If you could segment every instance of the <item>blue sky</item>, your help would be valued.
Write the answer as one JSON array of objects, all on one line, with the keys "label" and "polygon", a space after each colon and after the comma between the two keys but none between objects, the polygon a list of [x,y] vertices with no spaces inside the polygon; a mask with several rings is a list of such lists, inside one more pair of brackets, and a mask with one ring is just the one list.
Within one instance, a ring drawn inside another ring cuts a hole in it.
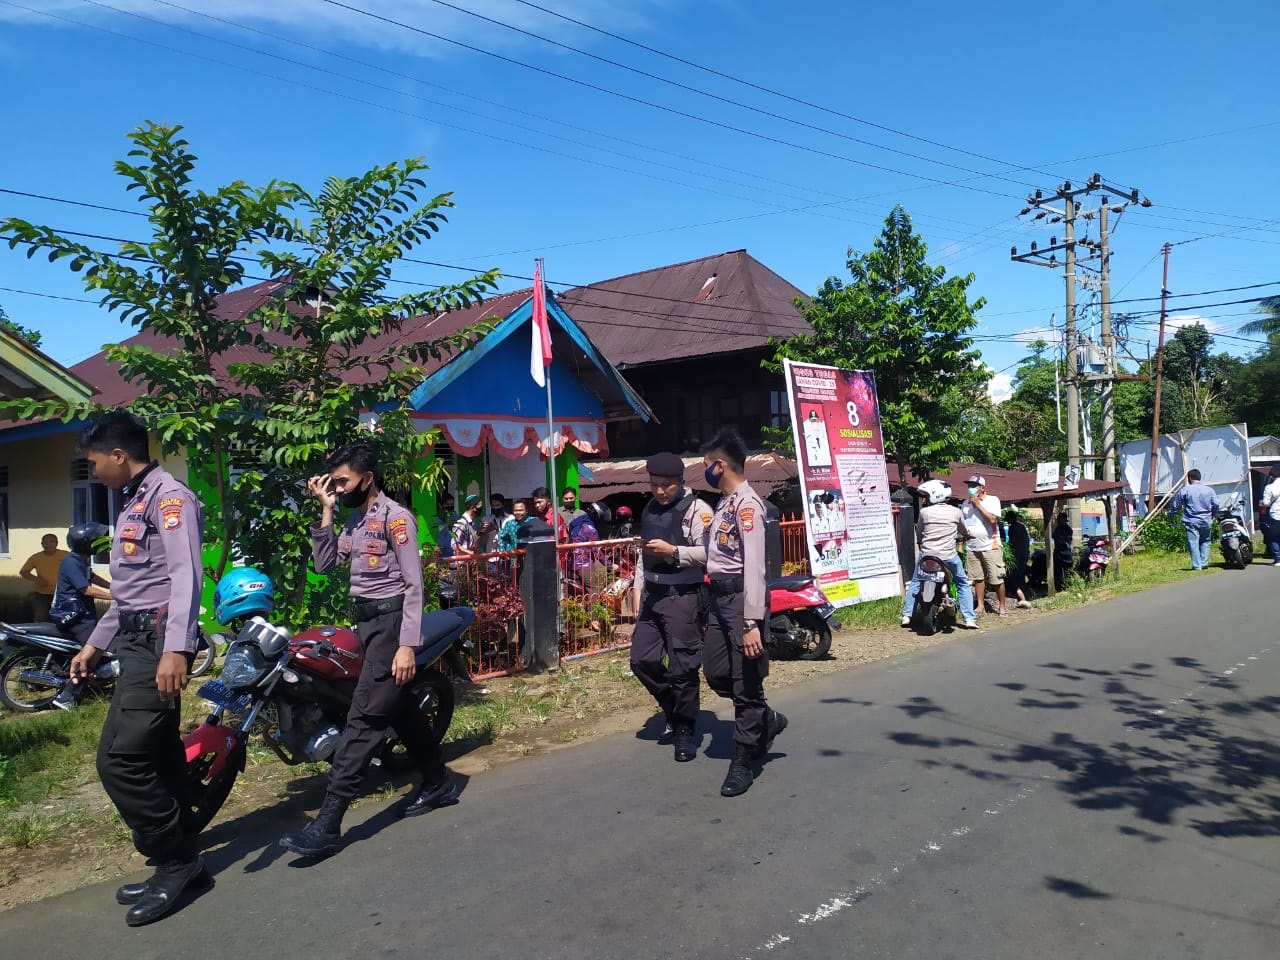
[{"label": "blue sky", "polygon": [[[1233,353],[1257,347],[1239,335],[1250,304],[1206,305],[1280,293],[1280,208],[1274,175],[1280,140],[1273,53],[1280,12],[1274,3],[1127,2],[1108,6],[1105,16],[1038,4],[925,2],[908,5],[657,0],[539,0],[540,6],[629,40],[630,44],[513,0],[460,0],[454,5],[499,22],[494,24],[432,0],[274,0],[101,0],[0,0],[0,79],[5,94],[0,188],[111,206],[132,206],[111,166],[126,151],[125,133],[145,120],[181,123],[199,158],[203,184],[290,179],[310,185],[406,156],[426,156],[430,187],[456,198],[449,227],[418,252],[423,259],[513,275],[505,287],[526,286],[536,255],[545,257],[549,282],[578,284],[742,247],[806,292],[843,270],[847,248],[868,249],[893,203],[902,203],[929,244],[931,261],[977,278],[972,291],[988,300],[977,337],[987,363],[1005,378],[1039,330],[1064,314],[1062,273],[1011,263],[1008,250],[1061,231],[1017,218],[1028,191],[1101,172],[1109,182],[1140,188],[1156,205],[1124,213],[1113,237],[1113,289],[1118,311],[1158,308],[1161,243],[1175,243],[1169,275],[1175,316],[1203,318]],[[18,292],[84,297],[74,275],[6,248],[1,250],[0,303],[12,318],[43,331],[51,356],[72,364],[128,332],[96,306]],[[0,192],[0,213],[87,233],[136,238],[138,218]],[[397,278],[427,284],[456,280],[460,272],[408,264]],[[1154,340],[1153,315],[1145,312],[1130,327],[1135,353]],[[507,24],[555,40],[562,48],[510,29]]]}]

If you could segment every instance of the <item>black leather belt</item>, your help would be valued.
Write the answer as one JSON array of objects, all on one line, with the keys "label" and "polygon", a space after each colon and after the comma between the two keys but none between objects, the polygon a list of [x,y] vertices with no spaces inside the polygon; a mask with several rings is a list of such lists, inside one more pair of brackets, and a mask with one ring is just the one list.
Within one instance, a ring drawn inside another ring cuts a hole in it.
[{"label": "black leather belt", "polygon": [[644,590],[657,594],[675,593],[682,594],[695,592],[703,585],[699,582],[673,583],[659,583],[645,579]]},{"label": "black leather belt", "polygon": [[710,581],[710,588],[712,593],[718,595],[730,595],[743,592],[745,583],[743,576],[734,576],[736,577],[718,578],[712,578]]},{"label": "black leather belt", "polygon": [[352,606],[355,621],[369,621],[380,615],[402,611],[404,599],[402,595],[393,598],[383,599],[367,599],[353,598]]},{"label": "black leather belt", "polygon": [[157,609],[145,610],[120,611],[118,615],[119,628],[126,632],[142,632],[147,631],[160,632],[160,619],[164,611]]}]

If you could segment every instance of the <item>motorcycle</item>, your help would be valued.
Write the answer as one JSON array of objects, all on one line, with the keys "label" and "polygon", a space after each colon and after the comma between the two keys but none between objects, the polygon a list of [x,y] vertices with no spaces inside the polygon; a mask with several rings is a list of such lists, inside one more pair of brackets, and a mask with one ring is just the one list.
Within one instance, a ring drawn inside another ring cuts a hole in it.
[{"label": "motorcycle", "polygon": [[767,585],[769,604],[768,630],[764,639],[771,656],[781,659],[817,660],[826,656],[831,646],[833,629],[839,629],[839,624],[835,617],[835,609],[812,576],[798,575],[769,581]]},{"label": "motorcycle", "polygon": [[[30,712],[50,708],[58,694],[69,681],[71,661],[81,648],[81,644],[53,623],[9,624],[0,621],[0,700],[13,711]],[[111,653],[104,653],[93,677],[89,679],[89,692],[108,693],[119,670],[119,663]],[[195,677],[207,672],[214,660],[216,649],[208,634],[201,630],[198,636],[198,649],[188,675]]]},{"label": "motorcycle", "polygon": [[1226,506],[1219,520],[1220,549],[1227,568],[1243,569],[1253,561],[1253,542],[1237,497],[1233,496]]},{"label": "motorcycle", "polygon": [[1086,538],[1076,567],[1077,573],[1085,580],[1099,579],[1105,576],[1110,560],[1109,547],[1109,541],[1107,537],[1098,536]]},{"label": "motorcycle", "polygon": [[[359,640],[350,628],[331,626],[315,627],[295,635],[255,615],[241,628],[226,655],[220,678],[203,684],[197,694],[215,706],[205,721],[184,738],[189,792],[182,822],[191,833],[204,829],[225,802],[239,773],[245,769],[248,740],[256,733],[286,765],[331,761],[340,741],[364,659]],[[472,623],[476,615],[469,607],[453,607],[422,615],[422,645],[415,654],[417,673],[407,686],[437,742],[442,740],[452,719],[455,699],[453,682],[436,667]],[[391,757],[397,742],[389,730],[381,757]]]},{"label": "motorcycle", "polygon": [[957,592],[950,570],[940,558],[930,555],[924,555],[919,562],[920,585],[915,595],[915,601],[910,620],[911,626],[920,636],[931,636],[939,630],[949,629],[955,626],[958,610]]},{"label": "motorcycle", "polygon": [[[5,648],[0,660],[0,699],[10,709],[22,712],[32,712],[51,707],[53,700],[70,680],[70,663],[83,645],[67,636],[54,623],[11,624],[0,622],[0,642]],[[94,676],[88,680],[90,691],[102,693],[109,691],[119,671],[119,664],[111,653],[105,653],[97,665]]]}]

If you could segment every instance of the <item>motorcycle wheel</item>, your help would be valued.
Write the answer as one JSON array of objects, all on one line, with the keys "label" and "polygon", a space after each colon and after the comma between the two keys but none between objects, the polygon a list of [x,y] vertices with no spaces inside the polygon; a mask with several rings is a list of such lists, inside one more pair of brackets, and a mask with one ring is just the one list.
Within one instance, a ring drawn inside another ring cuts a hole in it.
[{"label": "motorcycle wheel", "polygon": [[936,604],[933,600],[923,602],[918,600],[913,610],[911,618],[911,626],[920,636],[932,636],[937,630],[936,616]]},{"label": "motorcycle wheel", "polygon": [[832,641],[832,634],[829,626],[823,618],[809,610],[799,610],[795,615],[797,623],[806,633],[805,643],[798,649],[797,659],[810,661],[822,659],[828,654]]},{"label": "motorcycle wheel", "polygon": [[217,656],[217,648],[206,631],[200,630],[198,636],[198,646],[188,676],[193,677],[202,676],[210,670]]},{"label": "motorcycle wheel", "polygon": [[187,765],[188,791],[187,803],[181,815],[181,821],[185,830],[192,834],[199,833],[208,825],[227,800],[239,773],[244,769],[246,754],[246,741],[236,746],[228,756],[225,764],[217,774],[206,780],[214,758],[210,756],[198,758]]},{"label": "motorcycle wheel", "polygon": [[[9,709],[21,712],[33,712],[49,707],[68,678],[68,662],[59,663],[53,655],[27,652],[11,656],[0,668],[0,698]],[[41,677],[23,679],[20,675],[24,670]]]},{"label": "motorcycle wheel", "polygon": [[431,669],[424,672],[415,682],[412,693],[437,743],[442,742],[450,725],[455,707],[455,693],[452,681],[437,670]]},{"label": "motorcycle wheel", "polygon": [[1247,542],[1241,545],[1240,554],[1240,567],[1242,569],[1251,563],[1253,558],[1253,549],[1251,543]]},{"label": "motorcycle wheel", "polygon": [[1243,564],[1240,561],[1240,555],[1238,551],[1224,546],[1222,552],[1224,563],[1228,569],[1237,568],[1243,568]]}]

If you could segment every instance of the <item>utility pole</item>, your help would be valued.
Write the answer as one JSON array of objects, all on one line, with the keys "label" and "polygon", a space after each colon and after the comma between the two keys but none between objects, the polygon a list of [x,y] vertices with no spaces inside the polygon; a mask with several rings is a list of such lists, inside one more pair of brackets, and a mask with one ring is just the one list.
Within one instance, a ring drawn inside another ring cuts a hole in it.
[{"label": "utility pole", "polygon": [[1160,414],[1162,383],[1163,351],[1167,317],[1168,271],[1171,246],[1168,242],[1163,245],[1163,268],[1160,317],[1157,349],[1155,363],[1155,378],[1151,452],[1149,470],[1148,514],[1153,510],[1157,499],[1156,492],[1158,457],[1158,446],[1160,434]]},{"label": "utility pole", "polygon": [[[1049,223],[1063,222],[1065,239],[1061,244],[1052,236],[1048,248],[1040,248],[1032,241],[1030,251],[1020,254],[1015,246],[1011,252],[1011,260],[1056,269],[1059,265],[1056,253],[1063,252],[1066,309],[1065,332],[1067,431],[1067,463],[1078,468],[1081,460],[1079,386],[1082,378],[1077,349],[1078,345],[1076,306],[1077,271],[1080,264],[1096,258],[1101,260],[1102,300],[1102,345],[1105,356],[1103,375],[1087,377],[1102,384],[1102,398],[1104,479],[1115,480],[1115,458],[1114,415],[1112,386],[1117,375],[1110,311],[1108,212],[1121,212],[1129,202],[1150,208],[1151,200],[1140,197],[1137,189],[1124,190],[1103,182],[1102,176],[1095,172],[1083,186],[1074,188],[1068,180],[1059,186],[1051,198],[1038,189],[1030,196],[1020,215],[1038,211],[1032,220],[1039,221],[1052,214]],[[1101,242],[1075,239],[1077,218],[1091,219],[1100,216]],[[1104,190],[1125,198],[1121,204],[1110,206],[1108,197],[1104,196],[1101,209],[1083,210],[1076,198]],[[1079,498],[1069,500],[1069,521],[1076,538],[1080,543],[1080,519]],[[1061,207],[1051,206],[1054,201],[1061,202]]]},{"label": "utility pole", "polygon": [[1101,392],[1100,398],[1103,453],[1103,480],[1110,481],[1116,480],[1116,462],[1114,408],[1114,384],[1117,371],[1117,360],[1111,318],[1108,214],[1110,210],[1109,198],[1104,195],[1099,210],[1100,242],[1101,246],[1100,276],[1101,284],[1101,343],[1104,355],[1105,377],[1100,384]]}]

